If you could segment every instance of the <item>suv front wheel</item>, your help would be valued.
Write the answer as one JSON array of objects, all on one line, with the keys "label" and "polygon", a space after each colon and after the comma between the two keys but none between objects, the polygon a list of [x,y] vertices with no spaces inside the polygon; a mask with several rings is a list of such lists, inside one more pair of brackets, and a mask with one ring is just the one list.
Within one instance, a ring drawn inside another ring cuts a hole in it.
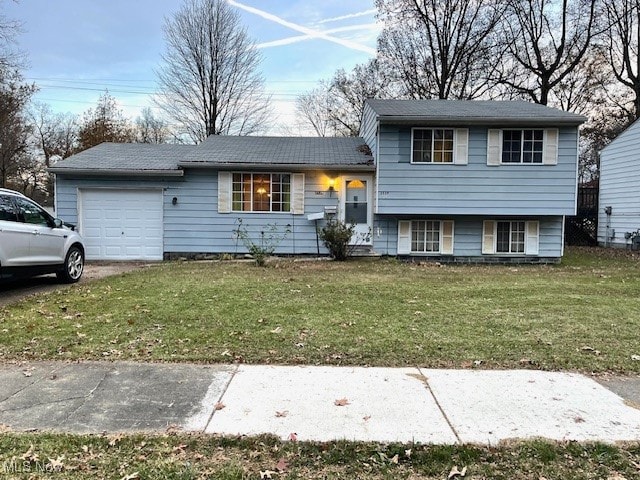
[{"label": "suv front wheel", "polygon": [[56,274],[59,281],[66,283],[75,283],[79,281],[82,275],[84,266],[84,252],[77,246],[72,246],[67,253],[64,264],[64,268]]}]

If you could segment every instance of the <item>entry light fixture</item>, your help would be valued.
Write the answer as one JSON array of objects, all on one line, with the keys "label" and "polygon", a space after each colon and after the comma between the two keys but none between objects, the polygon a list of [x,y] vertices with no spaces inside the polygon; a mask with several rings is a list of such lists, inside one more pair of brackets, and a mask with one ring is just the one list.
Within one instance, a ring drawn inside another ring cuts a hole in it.
[{"label": "entry light fixture", "polygon": [[330,195],[331,197],[332,195],[335,190],[335,178],[329,178],[328,184],[329,182],[328,191]]}]

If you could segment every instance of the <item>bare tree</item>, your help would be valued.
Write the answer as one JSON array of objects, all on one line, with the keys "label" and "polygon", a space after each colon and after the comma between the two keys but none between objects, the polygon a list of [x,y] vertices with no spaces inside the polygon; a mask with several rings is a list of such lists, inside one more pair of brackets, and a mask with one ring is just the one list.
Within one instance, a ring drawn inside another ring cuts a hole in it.
[{"label": "bare tree", "polygon": [[[20,23],[14,20],[8,18],[0,11],[0,68],[5,69],[13,69],[18,68],[21,64],[23,59],[21,54],[14,48],[16,34],[20,31]],[[0,10],[4,2],[4,0],[0,0]]]},{"label": "bare tree", "polygon": [[607,21],[609,27],[604,34],[610,64],[613,74],[618,81],[633,92],[633,109],[630,113],[635,118],[640,118],[640,0],[618,0],[605,3],[605,9]]},{"label": "bare tree", "polygon": [[63,159],[72,155],[78,149],[78,130],[79,128],[77,116],[69,113],[54,113],[49,104],[39,103],[34,103],[30,109],[29,114],[29,118],[32,128],[32,133],[35,147],[44,160],[44,165],[49,168],[56,158]]},{"label": "bare tree", "polygon": [[318,136],[358,136],[365,99],[378,97],[393,98],[398,96],[398,90],[382,69],[380,63],[376,58],[365,63],[358,65],[349,73],[342,69],[337,71],[329,82],[321,82],[317,88],[298,97],[296,105],[296,111],[308,126],[312,127]]},{"label": "bare tree", "polygon": [[135,128],[136,142],[141,143],[159,144],[168,143],[171,136],[171,132],[167,123],[164,119],[155,116],[151,108],[147,107],[142,110],[141,115],[136,118],[135,123]]},{"label": "bare tree", "polygon": [[246,28],[241,25],[239,14],[224,0],[186,0],[184,6],[165,23],[164,32],[167,45],[158,74],[160,89],[158,104],[168,115],[185,129],[187,135],[195,142],[201,141],[209,135],[226,134],[246,135],[260,131],[267,121],[269,100],[264,93],[264,82],[258,70],[261,59],[253,41],[249,38]]},{"label": "bare tree", "polygon": [[388,64],[388,69],[395,72],[407,95],[412,98],[471,99],[484,95],[491,86],[488,80],[490,71],[496,65],[491,61],[495,45],[492,34],[502,17],[503,2],[496,0],[375,0],[384,24],[384,29],[378,41],[380,60]]},{"label": "bare tree", "polygon": [[505,48],[506,58],[493,59],[504,68],[500,81],[516,93],[537,103],[548,105],[552,92],[579,66],[590,46],[592,39],[596,33],[596,0],[506,0],[507,10],[501,31]]}]

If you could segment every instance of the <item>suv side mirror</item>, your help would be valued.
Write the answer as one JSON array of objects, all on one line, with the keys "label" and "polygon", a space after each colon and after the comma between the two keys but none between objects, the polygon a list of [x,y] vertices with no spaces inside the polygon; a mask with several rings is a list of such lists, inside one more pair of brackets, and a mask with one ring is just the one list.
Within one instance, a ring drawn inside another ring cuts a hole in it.
[{"label": "suv side mirror", "polygon": [[53,221],[53,227],[56,228],[61,228],[63,225],[63,221],[57,218],[56,217]]}]

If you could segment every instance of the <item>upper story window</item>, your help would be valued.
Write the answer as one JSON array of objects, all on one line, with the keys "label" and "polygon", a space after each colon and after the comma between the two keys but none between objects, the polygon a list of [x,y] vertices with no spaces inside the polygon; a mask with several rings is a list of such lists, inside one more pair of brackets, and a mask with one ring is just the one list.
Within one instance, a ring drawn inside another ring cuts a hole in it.
[{"label": "upper story window", "polygon": [[543,163],[544,130],[503,130],[502,137],[502,163],[534,163],[539,164]]},{"label": "upper story window", "polygon": [[412,128],[412,152],[411,163],[454,163],[454,129],[432,128]]},{"label": "upper story window", "polygon": [[233,173],[232,182],[232,210],[246,212],[289,212],[291,208],[291,174],[249,173]]}]

